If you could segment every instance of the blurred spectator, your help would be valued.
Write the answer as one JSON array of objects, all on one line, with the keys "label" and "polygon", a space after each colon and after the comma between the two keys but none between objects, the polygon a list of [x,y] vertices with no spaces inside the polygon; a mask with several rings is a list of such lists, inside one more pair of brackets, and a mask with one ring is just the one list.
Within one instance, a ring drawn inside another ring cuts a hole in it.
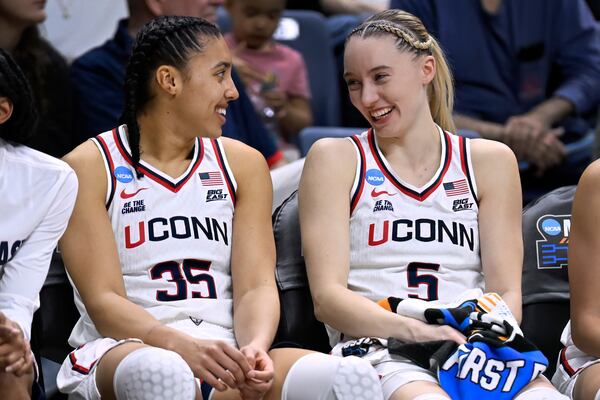
[{"label": "blurred spectator", "polygon": [[248,91],[258,113],[263,116],[267,124],[279,137],[291,142],[302,129],[312,124],[312,112],[310,106],[310,92],[306,66],[301,54],[288,46],[276,42],[271,38],[276,29],[285,6],[285,0],[226,0],[226,7],[232,21],[232,32],[226,35],[226,40],[234,56],[233,62]]},{"label": "blurred spectator", "polygon": [[587,3],[591,10],[596,20],[600,20],[600,0],[587,0]]},{"label": "blurred spectator", "polygon": [[69,62],[90,49],[102,44],[114,34],[114,28],[117,22],[128,15],[126,0],[95,1],[75,0],[56,0],[47,2],[46,11],[48,16],[41,31],[44,36]]},{"label": "blurred spectator", "polygon": [[[208,0],[201,3],[185,0],[171,0],[163,2],[148,0],[128,0],[130,17],[120,21],[114,38],[99,47],[89,51],[75,61],[71,67],[71,77],[76,94],[80,119],[78,123],[82,141],[117,126],[124,104],[123,86],[126,65],[132,50],[133,39],[144,24],[156,16],[165,15],[183,15],[201,17],[215,23],[217,18],[216,9],[223,4],[223,0]],[[282,153],[277,148],[274,140],[264,126],[243,88],[242,82],[234,71],[232,75],[241,97],[237,100],[229,103],[227,114],[227,122],[223,128],[223,135],[239,140],[255,148],[265,156],[270,167],[275,167],[285,162]]]},{"label": "blurred spectator", "polygon": [[389,5],[389,0],[288,0],[286,8],[291,9],[307,9],[321,12],[327,15],[338,14],[351,14],[355,15],[364,14],[373,14],[387,9]]},{"label": "blurred spectator", "polygon": [[528,161],[535,168],[522,175],[524,188],[542,192],[551,188],[576,183],[591,154],[578,154],[565,160],[565,144],[580,138],[592,128],[586,116],[595,111],[600,102],[600,47],[598,26],[584,0],[483,0],[479,1],[409,0],[392,0],[391,7],[403,9],[420,17],[430,32],[438,38],[448,57],[456,80],[456,123],[458,127],[477,131],[484,137],[502,141],[511,147],[520,160]]},{"label": "blurred spectator", "polygon": [[22,70],[30,83],[40,118],[39,123],[32,138],[28,143],[30,147],[56,157],[61,157],[73,148],[77,143],[73,140],[72,107],[71,92],[68,77],[68,68],[63,58],[50,44],[40,37],[37,25],[45,20],[44,1],[0,0],[0,48],[4,49],[12,55]]}]

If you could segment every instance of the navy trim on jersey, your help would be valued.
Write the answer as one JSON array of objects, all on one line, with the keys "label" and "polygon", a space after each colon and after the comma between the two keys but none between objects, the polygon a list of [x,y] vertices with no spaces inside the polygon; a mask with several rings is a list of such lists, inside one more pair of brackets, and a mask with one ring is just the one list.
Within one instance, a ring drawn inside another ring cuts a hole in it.
[{"label": "navy trim on jersey", "polygon": [[361,196],[362,192],[364,188],[365,172],[366,166],[366,160],[364,150],[357,136],[355,135],[350,137],[350,138],[359,151],[360,157],[359,161],[360,163],[360,169],[358,185],[355,191],[352,196],[351,200],[350,215],[353,212]]},{"label": "navy trim on jersey", "polygon": [[217,161],[224,176],[230,193],[230,197],[234,206],[235,206],[236,198],[233,182],[225,166],[224,158],[223,154],[221,150],[221,146],[217,139],[211,139],[212,144],[215,152]]},{"label": "navy trim on jersey", "polygon": [[110,176],[111,187],[108,189],[109,193],[108,201],[107,199],[106,203],[106,207],[108,210],[113,199],[116,188],[116,179],[114,171],[114,164],[106,143],[104,139],[99,135],[91,140],[95,140],[99,145],[100,149],[104,155],[106,160],[108,163],[108,168]]},{"label": "navy trim on jersey", "polygon": [[471,171],[469,168],[469,154],[467,150],[467,146],[469,142],[469,139],[459,136],[460,157],[461,161],[461,165],[463,172],[466,176],[469,188],[473,197],[479,206],[478,198],[476,193],[474,187],[471,177]]},{"label": "navy trim on jersey", "polygon": [[207,400],[209,399],[211,394],[213,391],[213,387],[209,384],[203,381],[202,381],[200,385],[200,388],[203,400]]},{"label": "navy trim on jersey", "polygon": [[443,137],[445,144],[445,151],[442,171],[431,185],[426,188],[421,192],[418,192],[407,187],[397,180],[392,172],[386,167],[375,140],[375,134],[371,128],[368,133],[368,141],[375,160],[380,169],[389,180],[403,193],[416,200],[421,202],[427,199],[437,188],[441,183],[451,163],[452,153],[452,144],[448,132],[443,132]]},{"label": "navy trim on jersey", "polygon": [[[196,158],[192,160],[193,165],[185,176],[174,184],[169,178],[165,177],[160,174],[149,169],[140,163],[139,168],[147,177],[163,186],[176,194],[194,174],[201,162],[204,156],[204,148],[202,140],[196,137],[195,146],[198,150],[194,153]],[[117,148],[123,157],[133,166],[132,158],[130,154],[127,150],[122,140],[121,134],[115,129],[113,129],[113,134],[116,145]]]}]

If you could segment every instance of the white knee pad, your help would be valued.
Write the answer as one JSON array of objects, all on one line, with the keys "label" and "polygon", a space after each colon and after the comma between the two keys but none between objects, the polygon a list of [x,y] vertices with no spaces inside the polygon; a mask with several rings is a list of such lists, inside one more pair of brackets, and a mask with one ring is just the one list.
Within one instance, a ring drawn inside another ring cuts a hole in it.
[{"label": "white knee pad", "polygon": [[314,353],[298,359],[288,373],[282,391],[282,400],[354,400],[365,399],[382,400],[383,396],[378,374],[368,361],[353,356],[342,358],[318,353]]},{"label": "white knee pad", "polygon": [[164,349],[153,347],[143,347],[128,354],[118,365],[114,373],[113,384],[116,400],[159,400],[163,399],[176,400],[195,400],[196,386],[192,371],[179,354]]},{"label": "white knee pad", "polygon": [[412,400],[450,400],[450,398],[446,395],[445,395],[438,393],[428,393],[426,394],[422,394],[417,396]]},{"label": "white knee pad", "polygon": [[514,400],[569,400],[569,397],[562,394],[555,389],[547,387],[540,387],[527,390],[515,397]]}]

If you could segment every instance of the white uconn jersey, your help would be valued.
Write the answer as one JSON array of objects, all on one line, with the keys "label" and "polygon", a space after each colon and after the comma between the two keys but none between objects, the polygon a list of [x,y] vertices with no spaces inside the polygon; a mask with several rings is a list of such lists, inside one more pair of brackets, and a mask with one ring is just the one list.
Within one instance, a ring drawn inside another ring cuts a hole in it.
[{"label": "white uconn jersey", "polygon": [[374,301],[390,296],[405,298],[409,297],[433,300],[451,301],[467,289],[479,288],[483,289],[484,283],[481,270],[476,189],[470,158],[469,140],[443,131],[438,127],[442,146],[440,165],[432,178],[421,189],[403,182],[398,178],[378,147],[376,135],[371,130],[350,138],[355,146],[358,157],[357,171],[351,194],[350,241],[350,267],[348,285],[350,289]]},{"label": "white uconn jersey", "polygon": [[[108,181],[106,204],[115,237],[127,295],[130,300],[148,311],[161,322],[199,337],[217,337],[233,340],[232,303],[232,289],[230,269],[232,229],[236,184],[228,165],[219,139],[197,138],[188,169],[179,178],[171,178],[142,160],[139,166],[145,177],[137,180],[131,161],[131,154],[124,125],[117,129],[101,134],[93,139],[104,159]],[[100,337],[77,294],[76,303],[82,316],[71,335],[70,345],[77,346]]]}]

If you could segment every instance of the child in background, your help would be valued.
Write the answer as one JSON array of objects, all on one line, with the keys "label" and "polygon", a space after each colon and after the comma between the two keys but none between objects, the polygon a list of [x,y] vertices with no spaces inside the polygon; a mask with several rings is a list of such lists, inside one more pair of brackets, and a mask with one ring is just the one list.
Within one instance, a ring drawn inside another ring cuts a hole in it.
[{"label": "child in background", "polygon": [[234,57],[233,61],[249,92],[257,111],[269,122],[272,129],[279,137],[289,142],[305,127],[311,125],[313,119],[309,101],[310,95],[306,66],[301,54],[287,46],[274,42],[272,36],[278,25],[282,13],[285,7],[285,0],[227,0],[226,4],[232,23],[232,32],[225,37]]}]

